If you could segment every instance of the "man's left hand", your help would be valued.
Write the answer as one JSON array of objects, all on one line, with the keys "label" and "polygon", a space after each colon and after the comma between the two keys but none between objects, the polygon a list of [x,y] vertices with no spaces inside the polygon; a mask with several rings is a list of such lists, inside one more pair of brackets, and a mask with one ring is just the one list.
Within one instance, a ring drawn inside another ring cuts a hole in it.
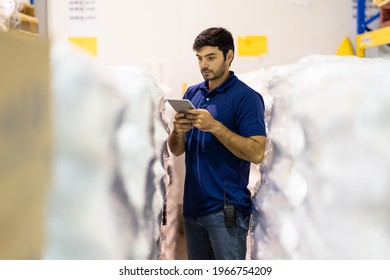
[{"label": "man's left hand", "polygon": [[208,132],[212,132],[216,129],[217,129],[219,122],[215,120],[213,116],[207,110],[203,109],[188,109],[187,112],[186,118],[192,120],[192,125],[202,131]]}]

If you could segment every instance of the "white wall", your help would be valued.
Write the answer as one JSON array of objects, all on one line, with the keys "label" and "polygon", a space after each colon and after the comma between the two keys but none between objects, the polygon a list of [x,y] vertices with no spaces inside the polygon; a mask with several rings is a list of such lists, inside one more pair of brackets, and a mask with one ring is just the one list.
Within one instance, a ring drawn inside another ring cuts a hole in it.
[{"label": "white wall", "polygon": [[[98,56],[101,61],[110,65],[124,64],[149,69],[157,80],[173,88],[174,92],[180,95],[183,83],[193,84],[202,80],[192,48],[193,39],[204,29],[213,26],[223,26],[229,29],[235,37],[249,35],[267,35],[269,55],[261,58],[245,57],[236,57],[231,69],[238,73],[247,72],[264,67],[292,63],[305,56],[312,54],[335,54],[338,45],[345,36],[354,36],[355,34],[351,0],[308,0],[300,2],[311,2],[310,6],[295,4],[301,1],[275,0],[192,0],[96,0],[97,10]],[[49,31],[52,36],[67,36],[67,1],[53,0],[49,4]]]}]

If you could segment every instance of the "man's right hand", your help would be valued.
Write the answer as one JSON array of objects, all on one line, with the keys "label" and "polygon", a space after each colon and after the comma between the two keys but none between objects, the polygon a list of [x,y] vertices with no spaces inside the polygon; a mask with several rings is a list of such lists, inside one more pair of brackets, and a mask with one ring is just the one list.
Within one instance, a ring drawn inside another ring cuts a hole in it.
[{"label": "man's right hand", "polygon": [[175,118],[174,122],[173,120],[174,128],[174,132],[175,132],[177,136],[181,137],[185,135],[185,133],[192,129],[193,128],[192,121],[192,120],[186,118],[184,113],[176,113]]}]

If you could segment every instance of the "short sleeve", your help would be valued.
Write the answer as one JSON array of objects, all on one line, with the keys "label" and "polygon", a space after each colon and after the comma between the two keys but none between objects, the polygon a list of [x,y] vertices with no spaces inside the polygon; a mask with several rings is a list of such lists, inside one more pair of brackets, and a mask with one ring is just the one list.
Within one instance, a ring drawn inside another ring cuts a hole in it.
[{"label": "short sleeve", "polygon": [[239,130],[239,134],[246,137],[255,136],[266,136],[266,130],[264,118],[264,108],[265,108],[263,99],[261,95],[255,91],[248,91],[247,93],[242,95],[238,103],[237,114],[237,122]]}]

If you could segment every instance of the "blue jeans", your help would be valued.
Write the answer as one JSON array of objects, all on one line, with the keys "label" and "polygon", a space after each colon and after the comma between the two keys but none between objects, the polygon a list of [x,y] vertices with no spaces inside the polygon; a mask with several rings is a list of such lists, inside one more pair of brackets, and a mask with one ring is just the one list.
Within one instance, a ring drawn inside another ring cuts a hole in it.
[{"label": "blue jeans", "polygon": [[188,259],[193,260],[206,260],[210,259],[225,260],[244,260],[246,255],[246,240],[249,224],[249,217],[243,218],[240,212],[236,210],[236,225],[232,227],[225,227],[224,214],[222,210],[219,212],[196,218],[188,218],[184,217],[184,228],[187,246]]}]

